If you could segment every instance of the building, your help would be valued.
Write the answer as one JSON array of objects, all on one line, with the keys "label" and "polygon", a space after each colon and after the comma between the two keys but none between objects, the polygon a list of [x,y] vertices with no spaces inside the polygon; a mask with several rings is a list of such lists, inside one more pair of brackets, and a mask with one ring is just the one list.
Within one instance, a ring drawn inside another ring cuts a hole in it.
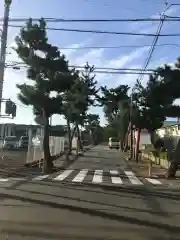
[{"label": "building", "polygon": [[[10,123],[6,123],[4,124],[0,124],[0,139],[2,139],[7,136],[15,136],[19,137],[21,136],[28,135],[28,131],[30,127],[32,130],[33,135],[35,135],[37,131],[41,129],[41,126],[39,125],[32,125],[18,124]],[[50,135],[55,136],[64,136],[64,135],[67,131],[66,127],[62,125],[57,125],[55,126],[51,126],[50,129]]]},{"label": "building", "polygon": [[28,133],[28,129],[31,128],[36,132],[38,128],[41,128],[37,125],[32,125],[18,124],[10,123],[6,123],[4,124],[0,124],[0,138],[2,139],[7,136],[15,136],[19,137],[25,135],[29,134]]},{"label": "building", "polygon": [[162,138],[166,136],[180,136],[180,129],[179,125],[177,121],[165,121],[162,127],[155,132]]}]

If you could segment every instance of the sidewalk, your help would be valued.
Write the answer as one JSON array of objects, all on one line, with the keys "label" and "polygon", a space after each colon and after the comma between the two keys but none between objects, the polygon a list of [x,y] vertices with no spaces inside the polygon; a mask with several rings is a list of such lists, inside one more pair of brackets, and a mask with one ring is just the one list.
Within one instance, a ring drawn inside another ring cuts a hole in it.
[{"label": "sidewalk", "polygon": [[[125,158],[127,165],[138,175],[136,176],[149,177],[149,162],[146,160],[139,160],[138,164],[135,160],[127,160],[126,156]],[[157,165],[154,163],[152,163],[152,167],[151,170],[152,174],[152,178],[164,178],[165,174],[167,171],[168,170],[164,168],[159,165]]]},{"label": "sidewalk", "polygon": [[[54,164],[55,168],[59,168],[63,170],[67,169],[70,165],[80,157],[80,155],[76,155],[76,151],[74,149],[72,152],[72,155],[69,155],[69,159],[67,162],[66,156],[65,154],[61,156],[61,157],[54,161]],[[89,146],[85,146],[84,145],[82,154],[84,153],[93,147],[92,145],[87,145]]]}]

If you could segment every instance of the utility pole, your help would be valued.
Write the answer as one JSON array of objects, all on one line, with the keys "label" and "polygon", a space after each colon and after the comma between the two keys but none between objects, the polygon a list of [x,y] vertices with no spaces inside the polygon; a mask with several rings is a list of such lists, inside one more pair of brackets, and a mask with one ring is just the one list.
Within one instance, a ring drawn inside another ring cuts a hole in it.
[{"label": "utility pole", "polygon": [[4,76],[5,66],[6,54],[7,40],[8,28],[9,14],[10,8],[12,1],[13,0],[4,0],[4,13],[3,26],[1,38],[1,42],[0,57],[0,116],[1,114],[1,106],[2,100],[3,88]]}]

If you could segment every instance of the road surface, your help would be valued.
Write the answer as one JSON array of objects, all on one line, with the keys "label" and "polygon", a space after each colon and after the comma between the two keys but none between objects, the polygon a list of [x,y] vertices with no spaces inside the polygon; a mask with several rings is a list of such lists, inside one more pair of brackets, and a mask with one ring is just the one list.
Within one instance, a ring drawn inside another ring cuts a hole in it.
[{"label": "road surface", "polygon": [[[116,150],[108,150],[106,147],[98,146],[85,153],[84,157],[80,158],[70,166],[65,172],[61,171],[53,176],[39,177],[39,179],[26,181],[7,181],[0,185],[0,239],[8,235],[10,239],[16,240],[27,239],[39,240],[44,239],[63,239],[68,240],[73,239],[104,240],[109,239],[118,240],[122,239],[145,240],[165,240],[169,239],[174,240],[179,239],[180,229],[180,194],[178,189],[152,184],[147,181],[133,175],[133,170],[128,167],[127,164]],[[115,170],[122,173],[117,176]]]}]

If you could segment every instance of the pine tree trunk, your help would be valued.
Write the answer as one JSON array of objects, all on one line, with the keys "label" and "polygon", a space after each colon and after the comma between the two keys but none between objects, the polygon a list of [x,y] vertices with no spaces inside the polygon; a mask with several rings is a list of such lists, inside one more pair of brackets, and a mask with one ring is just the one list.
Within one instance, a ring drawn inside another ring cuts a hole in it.
[{"label": "pine tree trunk", "polygon": [[44,126],[44,135],[43,144],[44,156],[43,169],[43,173],[47,173],[52,172],[53,164],[52,159],[50,154],[49,139],[49,120],[46,116],[46,122]]},{"label": "pine tree trunk", "polygon": [[72,147],[71,134],[70,123],[67,117],[67,122],[68,136],[68,153],[69,155],[72,151]]},{"label": "pine tree trunk", "polygon": [[125,145],[123,141],[120,141],[120,145],[121,151],[124,151],[124,145]]},{"label": "pine tree trunk", "polygon": [[140,140],[140,136],[141,130],[139,127],[137,137],[136,149],[135,154],[135,159],[137,163],[139,159],[139,150]]},{"label": "pine tree trunk", "polygon": [[76,127],[77,133],[78,143],[80,150],[83,150],[83,148],[81,140],[79,127],[77,123],[76,122]]},{"label": "pine tree trunk", "polygon": [[76,129],[76,128],[75,126],[73,130],[71,133],[70,123],[68,119],[67,118],[67,122],[68,134],[68,154],[71,154],[72,152],[72,142]]}]

